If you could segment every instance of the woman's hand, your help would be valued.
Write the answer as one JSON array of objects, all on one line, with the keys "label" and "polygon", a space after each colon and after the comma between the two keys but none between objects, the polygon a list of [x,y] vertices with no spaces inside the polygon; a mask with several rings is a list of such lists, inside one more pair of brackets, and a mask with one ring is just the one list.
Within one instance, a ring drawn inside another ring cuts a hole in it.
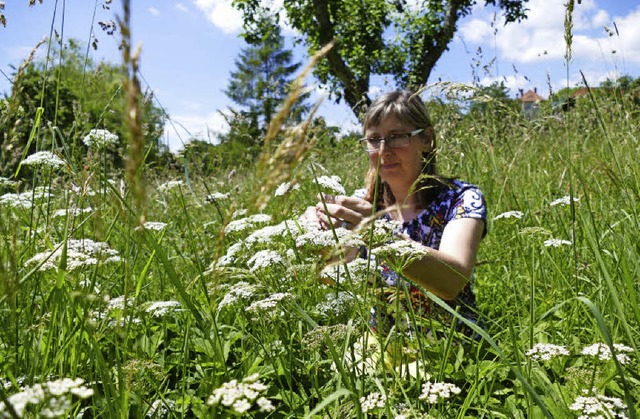
[{"label": "woman's hand", "polygon": [[322,229],[326,230],[330,228],[330,222],[335,228],[342,227],[352,229],[358,225],[362,220],[372,215],[373,205],[366,200],[359,198],[340,195],[331,195],[325,194],[318,196],[319,202],[315,205],[316,215]]}]

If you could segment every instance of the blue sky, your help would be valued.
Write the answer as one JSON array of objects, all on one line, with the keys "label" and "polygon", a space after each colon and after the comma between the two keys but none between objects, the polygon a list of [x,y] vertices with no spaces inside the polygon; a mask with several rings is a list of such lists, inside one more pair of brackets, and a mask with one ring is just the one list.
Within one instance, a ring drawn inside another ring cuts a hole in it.
[{"label": "blue sky", "polygon": [[[640,2],[636,0],[584,0],[575,7],[573,48],[574,60],[570,63],[568,79],[564,56],[564,8],[562,0],[529,0],[529,18],[522,23],[504,26],[499,14],[493,29],[495,9],[476,6],[472,14],[459,22],[456,37],[433,71],[430,82],[443,81],[471,83],[474,75],[472,68],[474,60],[480,60],[481,67],[495,58],[495,63],[486,71],[475,72],[483,84],[503,80],[514,96],[520,90],[536,88],[543,97],[547,97],[550,91],[581,82],[580,70],[592,86],[608,78],[615,78],[623,74],[640,78]],[[176,123],[177,131],[168,123],[164,139],[174,151],[191,135],[206,139],[226,129],[220,112],[232,105],[223,92],[234,69],[234,61],[245,44],[238,35],[241,29],[240,14],[232,9],[230,0],[132,0],[132,21],[134,42],[142,45],[141,70],[144,78],[162,105]],[[95,60],[121,61],[116,37],[110,37],[101,31],[96,22],[114,19],[114,14],[121,14],[121,1],[112,1],[109,11],[103,8],[104,0],[58,0],[54,19],[55,0],[46,0],[29,8],[26,1],[5,0],[6,28],[0,28],[0,69],[9,76],[38,41],[48,35],[52,25],[67,38],[72,37],[86,42],[90,39],[92,16],[96,12],[94,33],[100,42],[98,50],[89,52]],[[357,129],[358,125],[350,110],[344,105],[335,105],[325,98],[319,112],[332,124],[340,127],[345,131]],[[376,78],[371,90],[372,96],[390,88],[383,78]],[[319,100],[323,89],[309,80],[314,100]],[[0,73],[0,92],[8,93],[11,84]],[[307,62],[304,50],[295,49],[297,60]],[[292,47],[292,31],[285,27],[284,34],[288,36],[287,46]],[[47,50],[41,46],[40,54]],[[190,133],[181,129],[182,124]],[[476,54],[480,46],[482,54]]]}]

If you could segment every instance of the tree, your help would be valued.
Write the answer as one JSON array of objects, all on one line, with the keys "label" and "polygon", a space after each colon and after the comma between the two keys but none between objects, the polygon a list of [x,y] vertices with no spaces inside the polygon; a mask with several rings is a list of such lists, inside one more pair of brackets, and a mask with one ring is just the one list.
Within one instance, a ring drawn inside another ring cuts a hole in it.
[{"label": "tree", "polygon": [[[82,162],[87,152],[83,139],[92,128],[107,129],[120,137],[120,145],[111,156],[117,165],[121,164],[128,133],[123,124],[125,111],[122,67],[104,62],[97,63],[85,58],[84,49],[80,43],[72,39],[60,48],[54,50],[48,60],[27,61],[14,73],[11,96],[6,98],[0,120],[0,173],[6,177],[14,172],[23,155],[43,148],[60,147],[74,162]],[[160,139],[164,128],[164,112],[153,104],[153,95],[145,94],[141,101],[142,118],[146,141],[151,150],[151,160],[161,151]],[[35,124],[38,107],[43,109],[38,132],[26,151],[31,131]]]},{"label": "tree", "polygon": [[489,85],[480,87],[476,90],[471,98],[471,102],[470,111],[483,113],[489,111],[493,112],[502,108],[513,101],[509,97],[509,88],[504,83],[504,81],[494,81]]},{"label": "tree", "polygon": [[[284,41],[279,28],[269,17],[264,17],[260,23],[261,29],[261,39],[255,39],[245,48],[241,52],[235,63],[237,70],[231,73],[231,79],[225,93],[232,101],[243,108],[241,111],[232,111],[232,114],[246,122],[245,128],[254,139],[259,138],[266,132],[269,125],[278,108],[288,95],[293,74],[299,69],[301,63],[292,63],[292,51],[284,48]],[[299,122],[309,107],[303,102],[308,96],[308,92],[294,107],[289,117],[289,121]]]},{"label": "tree", "polygon": [[[328,84],[337,101],[344,99],[357,116],[370,102],[368,95],[371,75],[391,74],[398,87],[417,87],[426,83],[437,61],[446,50],[455,33],[459,19],[470,14],[476,0],[422,0],[417,7],[410,0],[284,0],[283,10],[291,26],[301,34],[297,39],[307,46],[309,54],[313,54],[333,40],[336,44],[314,70],[316,77],[323,83]],[[261,30],[260,17],[268,13],[260,0],[234,0],[234,5],[243,13],[245,38],[251,39],[259,36]],[[485,5],[496,5],[503,10],[505,24],[526,18],[526,0],[484,0]]]}]

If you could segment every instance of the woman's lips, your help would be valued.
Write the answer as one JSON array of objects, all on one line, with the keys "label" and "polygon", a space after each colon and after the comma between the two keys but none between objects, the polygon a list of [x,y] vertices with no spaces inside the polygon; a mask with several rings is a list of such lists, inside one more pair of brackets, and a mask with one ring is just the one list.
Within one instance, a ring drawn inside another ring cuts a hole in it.
[{"label": "woman's lips", "polygon": [[400,165],[397,163],[382,163],[380,166],[381,168],[385,170],[392,169]]}]

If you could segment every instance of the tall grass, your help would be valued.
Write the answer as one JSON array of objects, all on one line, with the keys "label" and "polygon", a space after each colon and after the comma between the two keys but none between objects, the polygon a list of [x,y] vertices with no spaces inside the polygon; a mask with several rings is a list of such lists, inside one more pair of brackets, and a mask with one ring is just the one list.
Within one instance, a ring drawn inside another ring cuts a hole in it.
[{"label": "tall grass", "polygon": [[[433,103],[442,174],[454,174],[483,188],[489,207],[488,232],[480,248],[474,286],[485,328],[476,327],[479,339],[470,339],[456,332],[457,313],[441,323],[406,313],[411,332],[398,328],[387,335],[375,335],[368,329],[369,309],[375,302],[375,263],[327,265],[336,245],[332,239],[347,235],[337,229],[326,239],[298,216],[315,201],[318,190],[329,191],[329,176],[339,176],[348,195],[361,186],[368,160],[355,143],[342,142],[331,148],[307,125],[287,133],[272,133],[258,166],[228,178],[155,179],[153,171],[134,166],[132,187],[106,163],[104,150],[94,149],[84,170],[65,166],[28,165],[33,180],[25,187],[2,179],[0,203],[0,378],[0,415],[17,417],[42,414],[81,417],[425,417],[577,417],[582,396],[611,407],[609,411],[634,417],[640,400],[638,365],[640,313],[638,294],[640,228],[638,210],[640,169],[636,162],[640,113],[626,98],[601,102],[590,96],[565,115],[543,112],[536,120],[527,120],[515,109],[460,116],[449,107]],[[140,196],[134,182],[146,182],[145,218],[140,226]],[[554,344],[558,354],[543,359],[540,344]],[[368,230],[359,239],[371,242],[373,235]],[[418,332],[425,327],[432,329],[432,337]],[[496,216],[518,210],[520,216]],[[432,294],[434,304],[449,307]],[[407,297],[398,289],[397,301]],[[83,381],[62,382],[67,377]]]}]

